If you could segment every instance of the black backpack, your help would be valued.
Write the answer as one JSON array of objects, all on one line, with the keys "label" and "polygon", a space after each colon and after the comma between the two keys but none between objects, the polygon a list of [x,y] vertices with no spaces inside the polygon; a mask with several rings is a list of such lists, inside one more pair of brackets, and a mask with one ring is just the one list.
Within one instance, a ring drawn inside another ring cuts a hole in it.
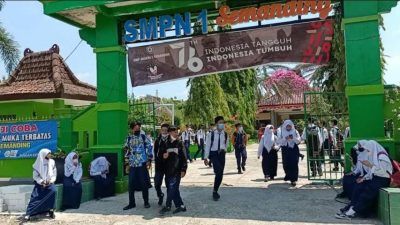
[{"label": "black backpack", "polygon": [[306,134],[306,139],[308,148],[313,151],[318,151],[320,144],[319,135],[318,137],[319,133],[317,126],[313,125],[315,126],[309,127],[307,127]]}]

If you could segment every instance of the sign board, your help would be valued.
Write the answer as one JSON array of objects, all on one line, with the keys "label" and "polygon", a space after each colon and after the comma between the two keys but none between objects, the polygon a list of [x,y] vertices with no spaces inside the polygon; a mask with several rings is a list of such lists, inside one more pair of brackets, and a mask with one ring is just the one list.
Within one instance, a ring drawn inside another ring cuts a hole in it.
[{"label": "sign board", "polygon": [[[262,5],[258,7],[249,7],[231,11],[230,7],[226,5],[221,6],[219,9],[219,14],[215,21],[218,26],[223,27],[242,23],[259,21],[303,15],[312,14],[318,14],[321,19],[326,19],[331,11],[332,9],[331,0],[291,0],[284,3],[277,3]],[[175,32],[174,37],[189,36],[193,34],[193,30],[191,24],[196,21],[192,21],[192,16],[190,12],[186,12],[182,14],[177,13],[173,16],[169,15],[163,15],[158,17],[142,18],[135,20],[129,20],[125,21],[124,26],[125,33],[124,40],[127,43],[132,43],[138,41],[162,39],[167,37],[167,31],[173,29]],[[196,20],[200,26],[203,34],[207,34],[209,22],[207,16],[207,10],[204,9],[197,15]]]},{"label": "sign board", "polygon": [[57,125],[57,121],[53,120],[47,121],[35,121],[16,123],[6,123],[0,124],[0,159],[9,158],[32,158],[36,157],[39,151],[44,148],[50,149],[51,151],[55,151],[57,148],[57,138],[58,134]]},{"label": "sign board", "polygon": [[242,31],[234,31],[209,35],[205,35],[182,40],[145,46],[135,47],[129,48],[128,55],[128,60],[132,86],[137,86],[184,78],[187,78],[222,72],[240,70],[257,66],[273,62],[300,62],[316,64],[324,64],[328,62],[330,58],[331,43],[333,36],[333,20],[329,20],[272,27],[267,27]]}]

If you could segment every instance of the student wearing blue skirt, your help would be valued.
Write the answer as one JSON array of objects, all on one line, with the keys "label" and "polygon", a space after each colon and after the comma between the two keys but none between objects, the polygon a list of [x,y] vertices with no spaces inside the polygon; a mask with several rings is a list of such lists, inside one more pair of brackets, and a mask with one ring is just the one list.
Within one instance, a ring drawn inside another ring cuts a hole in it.
[{"label": "student wearing blue skirt", "polygon": [[65,160],[64,168],[63,191],[63,195],[62,210],[70,208],[75,209],[79,208],[81,202],[82,192],[82,186],[81,182],[82,174],[82,166],[79,161],[78,156],[75,152],[70,152],[67,156]]},{"label": "student wearing blue skirt", "polygon": [[39,214],[48,213],[49,217],[53,219],[55,218],[54,209],[55,209],[55,205],[56,189],[54,183],[56,179],[57,173],[56,169],[55,162],[52,158],[50,149],[42,149],[38,154],[37,158],[33,166],[33,170],[34,188],[31,195],[30,202],[29,202],[24,220],[29,221],[31,217]]}]

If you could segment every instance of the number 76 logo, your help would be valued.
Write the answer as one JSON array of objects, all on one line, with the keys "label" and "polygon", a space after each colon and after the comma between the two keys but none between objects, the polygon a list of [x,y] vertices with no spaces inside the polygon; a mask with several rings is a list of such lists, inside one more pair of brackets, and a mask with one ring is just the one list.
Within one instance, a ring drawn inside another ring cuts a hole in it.
[{"label": "number 76 logo", "polygon": [[[189,55],[187,63],[188,69],[193,72],[197,72],[201,71],[203,67],[203,63],[202,61],[199,57],[195,57],[196,49],[190,46],[189,47]],[[185,43],[183,42],[179,42],[181,43],[170,44],[170,47],[173,49],[180,49],[178,55],[178,67],[180,68],[185,65]]]}]

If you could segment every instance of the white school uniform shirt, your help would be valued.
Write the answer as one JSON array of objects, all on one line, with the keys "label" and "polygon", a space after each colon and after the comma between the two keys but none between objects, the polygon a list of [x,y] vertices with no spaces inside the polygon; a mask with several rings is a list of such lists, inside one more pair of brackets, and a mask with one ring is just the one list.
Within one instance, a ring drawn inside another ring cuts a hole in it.
[{"label": "white school uniform shirt", "polygon": [[[219,137],[220,139],[220,150],[227,150],[227,146],[229,146],[229,135],[227,135],[227,139],[225,142],[225,133],[224,129],[223,131],[214,130],[207,135],[206,140],[205,150],[204,154],[204,158],[208,158],[210,153],[210,151],[218,151],[218,147]],[[211,137],[213,132],[214,134],[214,139],[213,144],[211,147]]]},{"label": "white school uniform shirt", "polygon": [[302,137],[301,136],[302,140],[306,140],[307,138],[306,129],[309,128],[314,127],[315,125],[318,135],[318,136],[320,147],[322,147],[324,141],[323,137],[321,133],[321,129],[319,127],[312,123],[313,124],[309,124],[307,128],[303,130]]},{"label": "white school uniform shirt", "polygon": [[197,134],[197,139],[198,143],[200,143],[200,139],[203,139],[204,142],[205,138],[205,131],[201,129],[199,131],[198,129],[196,136]]},{"label": "white school uniform shirt", "polygon": [[[371,153],[367,153],[367,157],[369,162],[373,165],[373,167],[369,169],[364,177],[364,179],[369,180],[373,178],[373,176],[377,176],[386,178],[390,178],[390,174],[394,173],[393,172],[393,168],[390,160],[387,155],[386,151],[380,144],[373,140],[369,140],[371,141],[365,141],[361,146],[365,149],[364,152],[368,151],[367,150],[371,151]],[[383,152],[383,155],[378,153]]]},{"label": "white school uniform shirt", "polygon": [[331,128],[330,132],[332,139],[332,140],[334,147],[337,147],[337,142],[336,138],[338,131],[339,133],[339,128],[336,126],[335,126]]},{"label": "white school uniform shirt", "polygon": [[45,158],[51,151],[48,149],[42,149],[38,154],[37,158],[34,164],[33,165],[33,178],[39,186],[42,182],[46,182],[47,181],[50,183],[54,183],[56,179],[57,173],[57,172],[54,159],[45,159]]},{"label": "white school uniform shirt", "polygon": [[278,140],[277,136],[275,135],[274,134],[271,130],[269,134],[268,131],[270,129],[269,124],[265,129],[264,135],[261,138],[259,143],[258,152],[258,158],[261,156],[264,148],[265,148],[269,153],[272,148],[277,149],[279,149]]},{"label": "white school uniform shirt", "polygon": [[189,131],[187,130],[183,132],[181,136],[181,140],[184,142],[185,141],[189,141],[190,144],[192,133],[192,131]]},{"label": "white school uniform shirt", "polygon": [[77,165],[76,166],[73,162],[73,157],[77,154],[74,152],[70,152],[65,159],[64,170],[64,174],[66,177],[70,177],[72,174],[74,179],[76,183],[79,183],[82,177],[82,165],[79,161]]}]

